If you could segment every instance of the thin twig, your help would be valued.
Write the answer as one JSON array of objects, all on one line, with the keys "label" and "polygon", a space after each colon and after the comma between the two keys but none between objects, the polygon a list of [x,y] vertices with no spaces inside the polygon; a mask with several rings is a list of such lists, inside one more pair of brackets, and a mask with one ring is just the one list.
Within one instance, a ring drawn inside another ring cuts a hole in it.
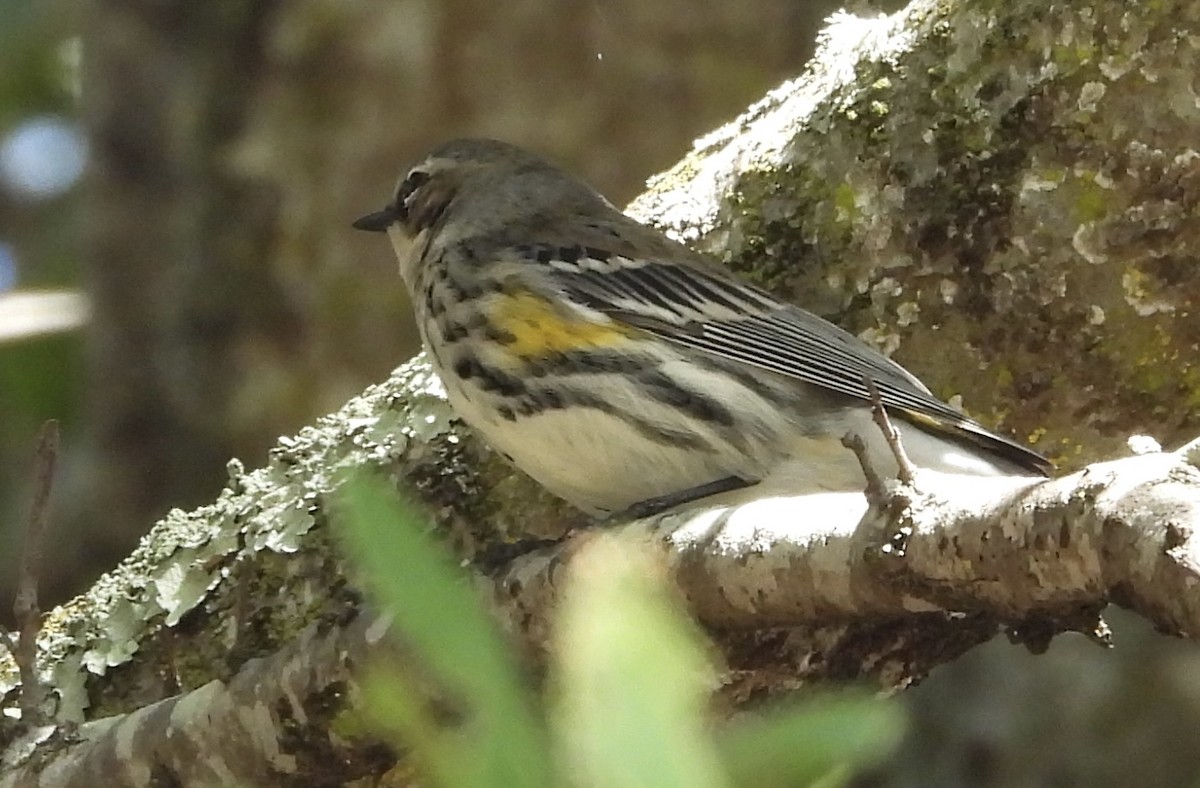
[{"label": "thin twig", "polygon": [[34,484],[31,506],[26,526],[13,612],[19,629],[19,639],[12,651],[20,674],[22,719],[34,723],[41,719],[44,692],[36,672],[37,640],[41,623],[41,615],[38,603],[38,591],[49,510],[49,501],[59,449],[59,429],[57,421],[49,420],[42,426],[34,461]]},{"label": "thin twig", "polygon": [[888,416],[880,393],[874,380],[868,376],[863,378],[868,391],[872,408],[873,419],[880,429],[897,462],[899,480],[906,485],[912,485],[915,478],[915,467],[909,458],[902,445],[900,433]]}]

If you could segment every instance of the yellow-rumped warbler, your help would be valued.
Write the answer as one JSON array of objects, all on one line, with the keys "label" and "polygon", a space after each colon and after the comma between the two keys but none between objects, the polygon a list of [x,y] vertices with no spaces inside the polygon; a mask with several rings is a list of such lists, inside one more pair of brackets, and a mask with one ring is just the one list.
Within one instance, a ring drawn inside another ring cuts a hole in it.
[{"label": "yellow-rumped warbler", "polygon": [[936,398],[909,372],[827,321],[741,281],[700,254],[623,214],[596,191],[543,159],[505,142],[465,138],[440,145],[404,176],[388,206],[353,223],[359,229],[390,234],[425,346],[458,414],[499,451],[546,488],[590,513],[659,508],[758,484],[782,494],[865,488],[859,460],[840,443],[846,433],[858,433],[876,470],[894,473],[898,465],[871,416],[866,378],[873,379],[915,465],[940,471],[978,475],[1046,475],[1051,465],[1032,450],[990,432]]}]

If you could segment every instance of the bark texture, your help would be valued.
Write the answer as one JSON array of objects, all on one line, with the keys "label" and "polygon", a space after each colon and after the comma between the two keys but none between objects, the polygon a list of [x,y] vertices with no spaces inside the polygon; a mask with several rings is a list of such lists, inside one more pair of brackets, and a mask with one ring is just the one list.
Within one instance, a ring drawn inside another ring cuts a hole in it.
[{"label": "bark texture", "polygon": [[[1172,442],[1195,435],[1196,358],[1195,284],[1180,262],[1200,254],[1195,214],[1200,198],[1200,159],[1192,149],[1200,119],[1192,83],[1200,44],[1200,9],[1188,2],[1119,6],[917,2],[896,18],[835,23],[817,66],[705,140],[634,206],[636,211],[885,346],[945,396],[961,393],[975,415],[1033,438],[1070,468],[1114,450],[1131,431],[1150,431]],[[900,490],[862,514],[801,500],[760,501],[732,511],[686,514],[635,525],[673,554],[681,587],[730,660],[728,694],[746,703],[823,678],[866,677],[887,688],[903,687],[1001,630],[1037,649],[1062,630],[1104,636],[1097,612],[1109,600],[1127,606],[1163,630],[1194,638],[1200,630],[1195,531],[1200,522],[1200,453],[1195,446],[1100,464],[1038,486]],[[174,694],[232,681],[250,658],[273,655],[318,619],[334,630],[348,626],[344,574],[328,539],[324,509],[345,468],[381,467],[420,492],[458,550],[479,558],[507,540],[560,536],[583,518],[508,469],[455,423],[426,367],[419,359],[274,450],[266,466],[249,474],[232,462],[228,487],[210,507],[168,515],[132,556],[86,595],[53,613],[43,639],[43,666],[61,724],[132,713]],[[554,597],[553,553],[557,546],[479,569],[514,632],[536,655],[544,641],[546,604]],[[6,777],[13,785],[82,745],[69,745]],[[113,784],[147,784],[150,770],[127,780],[112,767]],[[12,746],[5,765],[21,762],[30,749]],[[330,702],[347,710],[349,694],[337,691]],[[162,766],[150,751],[131,754]]]}]

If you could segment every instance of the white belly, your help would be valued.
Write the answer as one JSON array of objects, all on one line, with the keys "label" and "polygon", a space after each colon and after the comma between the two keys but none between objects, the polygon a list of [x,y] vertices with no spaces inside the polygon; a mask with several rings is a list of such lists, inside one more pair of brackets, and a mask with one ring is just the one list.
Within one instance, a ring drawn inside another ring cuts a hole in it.
[{"label": "white belly", "polygon": [[[747,461],[732,449],[715,453],[696,450],[693,446],[648,439],[644,432],[622,419],[602,411],[580,406],[546,411],[511,421],[499,417],[491,407],[481,407],[487,395],[468,389],[450,393],[452,404],[459,415],[479,432],[488,444],[551,492],[594,514],[618,511],[646,499],[673,493],[740,472],[747,473],[758,469],[744,467]],[[652,415],[655,405],[644,402],[643,415]]]},{"label": "white belly", "polygon": [[[732,433],[682,417],[677,409],[651,400],[617,376],[594,375],[591,384],[605,391],[605,399],[647,423],[666,427],[682,436],[679,442],[647,437],[646,431],[604,410],[577,405],[507,419],[500,415],[497,405],[510,402],[469,383],[447,388],[454,410],[496,450],[552,493],[595,515],[619,511],[642,501],[681,492],[734,475],[755,485],[737,498],[760,495],[797,495],[835,491],[861,492],[866,485],[858,458],[840,442],[848,431],[860,435],[866,443],[872,466],[883,478],[894,478],[898,465],[866,406],[833,411],[820,425],[809,419],[803,432],[794,417],[774,408],[745,388],[732,388],[723,401],[737,414],[738,425]],[[903,443],[916,466],[948,473],[976,475],[1008,475],[1013,471],[991,464],[985,456],[900,422]]]}]

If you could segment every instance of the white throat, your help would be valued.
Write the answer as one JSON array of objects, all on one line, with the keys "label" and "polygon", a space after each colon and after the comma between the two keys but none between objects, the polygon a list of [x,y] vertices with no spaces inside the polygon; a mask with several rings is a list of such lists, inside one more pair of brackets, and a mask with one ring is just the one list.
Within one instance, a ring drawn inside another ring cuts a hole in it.
[{"label": "white throat", "polygon": [[416,274],[423,251],[428,242],[429,230],[423,230],[414,237],[409,237],[399,225],[393,223],[386,230],[398,259],[400,275],[411,292],[415,292],[416,282]]}]

